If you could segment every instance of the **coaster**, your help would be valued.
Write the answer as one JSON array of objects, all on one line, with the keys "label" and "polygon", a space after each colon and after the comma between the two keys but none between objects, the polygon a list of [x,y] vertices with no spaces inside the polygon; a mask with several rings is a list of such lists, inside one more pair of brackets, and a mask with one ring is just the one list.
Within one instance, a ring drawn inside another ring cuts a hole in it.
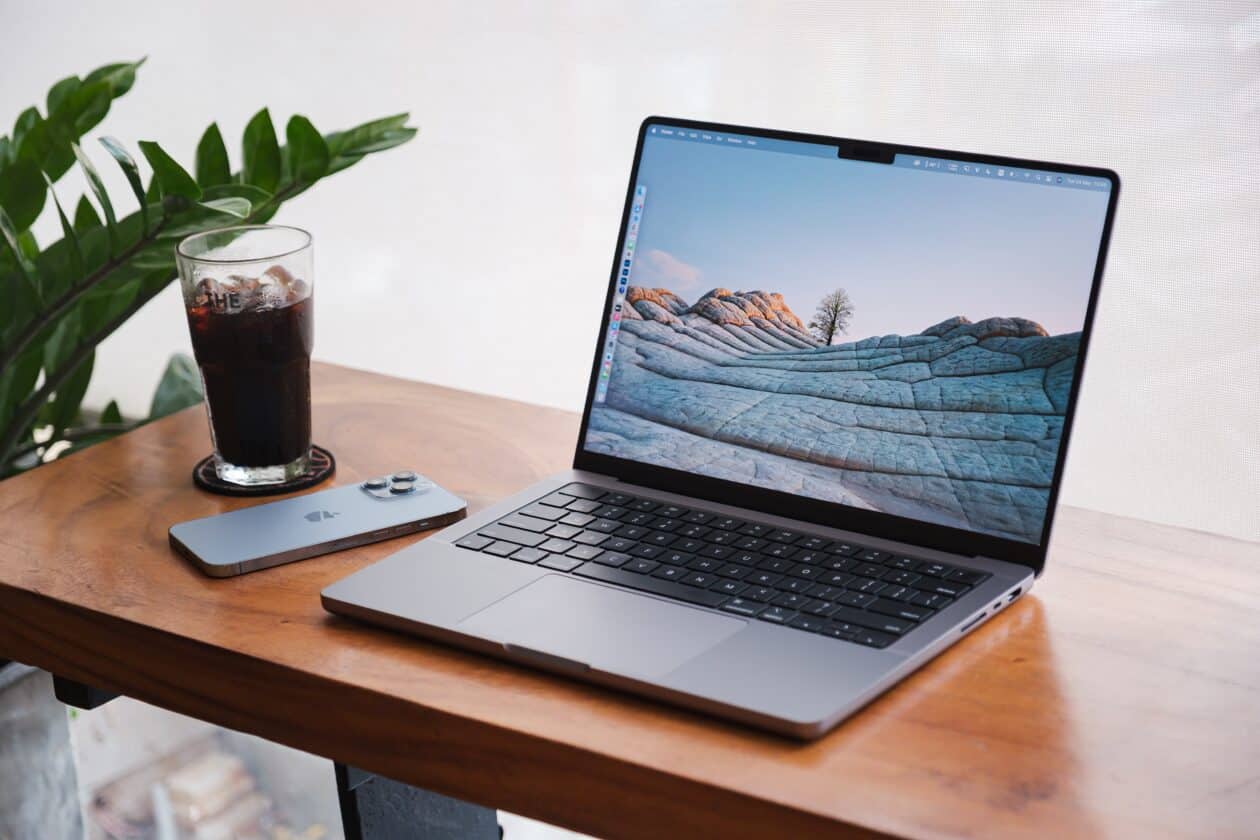
[{"label": "coaster", "polygon": [[205,457],[195,466],[192,475],[194,483],[202,489],[219,495],[236,496],[265,496],[283,494],[311,487],[321,482],[335,473],[336,466],[334,457],[330,451],[317,445],[311,445],[310,468],[302,475],[283,483],[251,486],[244,486],[228,483],[219,478],[214,467],[213,455]]}]

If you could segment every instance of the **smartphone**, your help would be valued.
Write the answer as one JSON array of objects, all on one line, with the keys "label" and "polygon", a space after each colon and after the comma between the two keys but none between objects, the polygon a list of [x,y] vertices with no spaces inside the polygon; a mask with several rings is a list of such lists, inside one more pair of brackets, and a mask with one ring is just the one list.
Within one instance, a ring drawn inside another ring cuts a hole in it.
[{"label": "smartphone", "polygon": [[229,577],[424,530],[442,527],[465,518],[466,502],[414,471],[404,470],[354,484],[177,524],[168,529],[170,545],[207,575],[214,577]]}]

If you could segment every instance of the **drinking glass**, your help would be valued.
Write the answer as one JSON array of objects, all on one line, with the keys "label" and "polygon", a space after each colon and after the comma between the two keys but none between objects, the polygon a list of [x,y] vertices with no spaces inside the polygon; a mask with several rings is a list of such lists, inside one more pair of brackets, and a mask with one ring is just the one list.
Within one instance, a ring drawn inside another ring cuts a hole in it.
[{"label": "drinking glass", "polygon": [[311,234],[292,226],[254,225],[211,230],[187,237],[177,246],[177,259],[185,308],[195,356],[203,382],[216,474],[225,482],[245,486],[283,483],[304,474],[309,467],[311,442],[310,361],[313,339],[313,255]]}]

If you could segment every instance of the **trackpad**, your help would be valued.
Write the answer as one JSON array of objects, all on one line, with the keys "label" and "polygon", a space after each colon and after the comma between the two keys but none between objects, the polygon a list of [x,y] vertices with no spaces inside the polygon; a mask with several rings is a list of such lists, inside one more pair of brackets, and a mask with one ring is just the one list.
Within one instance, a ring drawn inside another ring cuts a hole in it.
[{"label": "trackpad", "polygon": [[593,668],[629,676],[653,678],[663,675],[742,629],[744,621],[559,575],[547,575],[462,621],[457,628],[462,632],[585,664]]}]

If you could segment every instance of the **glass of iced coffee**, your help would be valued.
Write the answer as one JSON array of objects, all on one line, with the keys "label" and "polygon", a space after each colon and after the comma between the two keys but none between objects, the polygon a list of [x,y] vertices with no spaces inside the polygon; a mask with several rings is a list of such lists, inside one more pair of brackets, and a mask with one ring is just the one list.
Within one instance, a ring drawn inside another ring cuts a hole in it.
[{"label": "glass of iced coffee", "polygon": [[177,260],[194,353],[203,381],[217,475],[223,481],[242,486],[277,484],[299,477],[309,469],[311,445],[310,362],[313,338],[313,267],[311,235],[299,228],[264,225],[226,228],[199,233],[178,243]]}]

